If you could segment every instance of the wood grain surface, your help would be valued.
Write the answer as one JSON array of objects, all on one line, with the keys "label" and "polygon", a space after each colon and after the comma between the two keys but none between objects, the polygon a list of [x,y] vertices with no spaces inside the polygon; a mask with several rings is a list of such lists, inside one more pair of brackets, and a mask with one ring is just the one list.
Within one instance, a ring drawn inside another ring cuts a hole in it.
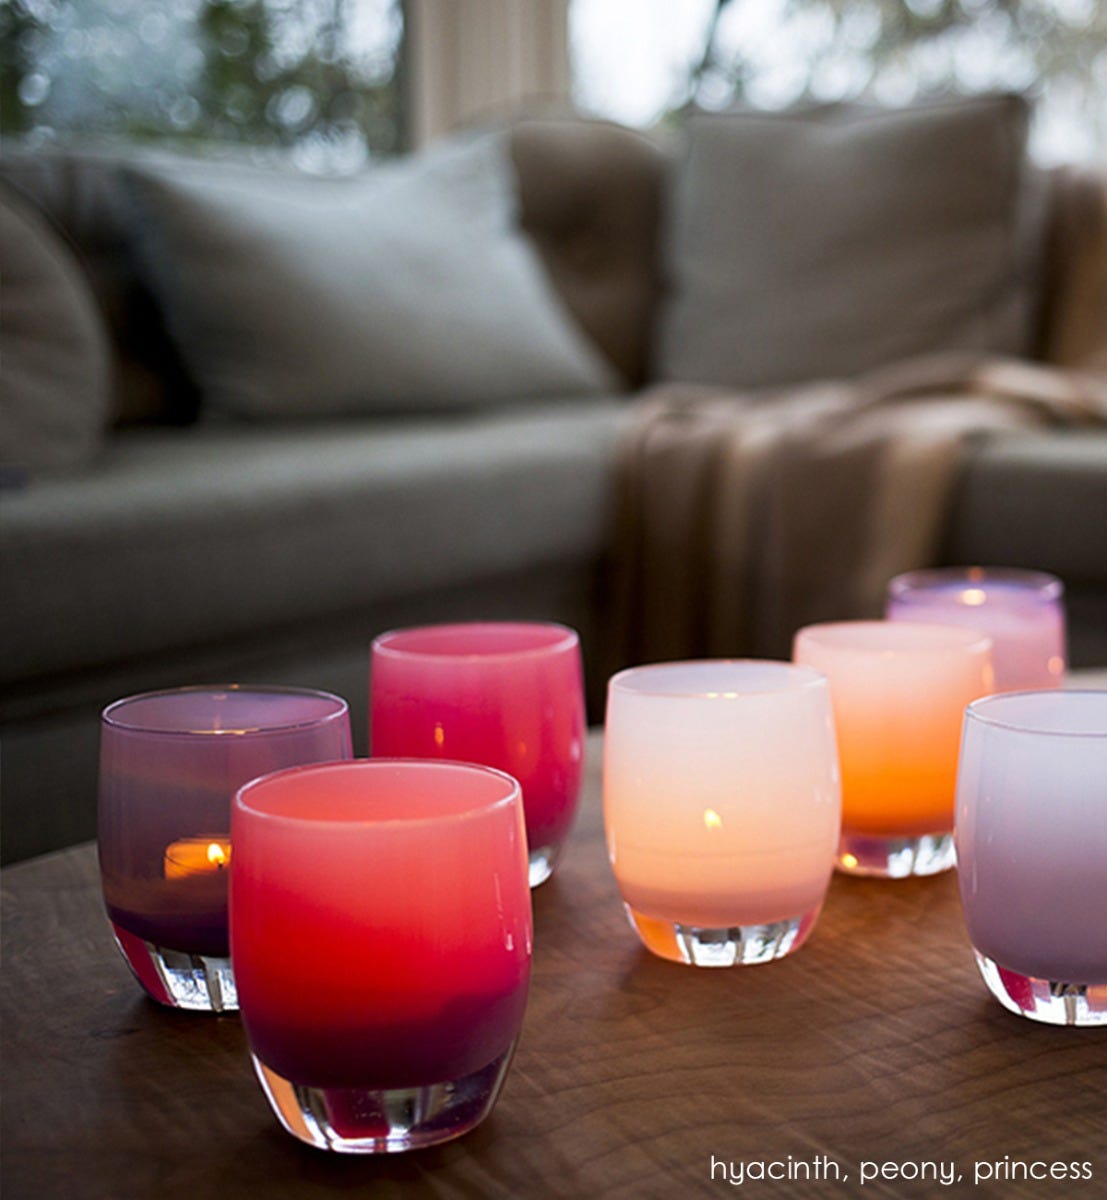
[{"label": "wood grain surface", "polygon": [[[499,1105],[485,1124],[458,1142],[418,1153],[374,1159],[339,1157],[302,1146],[279,1129],[253,1076],[238,1019],[172,1012],[144,999],[113,946],[100,900],[94,847],[88,845],[9,868],[3,873],[2,1188],[4,1200],[284,1197],[684,1197],[689,1195],[1071,1197],[1093,1200],[1107,1195],[1107,1031],[1043,1027],[1005,1012],[983,990],[963,929],[953,875],[897,883],[837,878],[809,945],[787,960],[759,967],[703,970],[662,962],[642,950],[625,920],[603,848],[598,739],[593,738],[581,815],[559,873],[535,894],[536,942],[533,980],[523,1037]],[[1092,1179],[974,1181],[974,1163],[1089,1163]],[[954,1163],[961,1182],[860,1179],[862,1164]],[[772,1161],[788,1173],[791,1163],[824,1162],[823,1178],[727,1181],[725,1171]]]}]

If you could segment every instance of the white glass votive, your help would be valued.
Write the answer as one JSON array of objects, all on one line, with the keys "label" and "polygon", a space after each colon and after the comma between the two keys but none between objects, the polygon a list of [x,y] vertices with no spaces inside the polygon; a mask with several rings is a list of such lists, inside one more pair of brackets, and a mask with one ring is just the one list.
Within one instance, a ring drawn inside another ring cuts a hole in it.
[{"label": "white glass votive", "polygon": [[992,638],[996,691],[1054,688],[1062,685],[1066,664],[1066,637],[1063,583],[1056,575],[1012,568],[972,566],[919,570],[894,577],[889,584],[886,612],[888,619],[953,624],[973,628]]},{"label": "white glass votive", "polygon": [[847,873],[892,877],[934,874],[953,866],[953,812],[962,715],[966,704],[992,691],[991,639],[975,631],[952,626],[880,621],[853,621],[807,626],[796,635],[794,659],[825,673],[829,680],[842,774],[843,819],[837,866]]},{"label": "white glass votive", "polygon": [[619,673],[609,683],[604,768],[604,807],[609,856],[630,922],[647,948],[661,957],[701,967],[768,962],[796,950],[811,932],[828,888],[839,831],[840,787],[827,681],[815,671],[785,663],[754,661],[702,661],[644,666]]},{"label": "white glass votive", "polygon": [[958,783],[955,832],[961,897],[969,935],[980,971],[991,993],[1010,1011],[1050,1024],[1107,1025],[1107,692],[1056,690],[995,695],[976,701],[967,708]]}]

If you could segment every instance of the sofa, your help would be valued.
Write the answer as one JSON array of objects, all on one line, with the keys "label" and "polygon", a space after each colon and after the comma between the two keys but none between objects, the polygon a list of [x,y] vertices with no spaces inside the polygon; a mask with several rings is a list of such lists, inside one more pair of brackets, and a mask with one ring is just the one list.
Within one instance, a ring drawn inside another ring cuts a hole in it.
[{"label": "sofa", "polygon": [[[184,683],[244,681],[323,687],[349,699],[357,752],[365,753],[368,643],[385,628],[428,621],[506,617],[561,620],[581,630],[593,720],[602,718],[616,450],[642,389],[676,371],[696,376],[688,323],[712,321],[689,297],[673,248],[684,174],[696,166],[681,143],[562,114],[521,119],[350,181],[303,179],[282,168],[123,151],[8,147],[0,163],[0,198],[13,214],[2,252],[42,249],[55,275],[85,302],[81,321],[31,285],[13,298],[6,335],[30,355],[29,375],[9,375],[4,396],[29,453],[4,452],[0,515],[3,761],[1,850],[7,863],[94,836],[99,710],[120,695]],[[951,510],[943,561],[1031,566],[1059,573],[1067,585],[1072,665],[1107,665],[1107,434],[1058,427],[982,442],[966,455]],[[996,345],[987,322],[962,346],[1093,368],[1101,294],[1087,285],[1084,239],[1095,235],[1097,183],[1074,194],[1072,172],[1032,168],[1010,127],[1026,118],[1020,103],[1006,97],[964,102],[974,119],[1002,125],[994,153],[1019,169],[993,190],[1017,221],[1019,298]],[[290,277],[268,268],[287,252],[333,258],[320,284],[289,301]],[[474,169],[498,152],[508,164],[509,200],[486,192]],[[930,344],[902,314],[892,332],[897,354],[943,348]],[[298,215],[315,231],[349,227],[339,248],[287,236]],[[435,205],[446,196],[471,207],[461,239]],[[500,271],[468,300],[449,273]],[[958,225],[951,260],[967,281],[974,248]],[[749,387],[789,385],[788,368],[763,367]],[[404,239],[449,239],[427,262]],[[384,255],[389,269],[363,287],[366,255]],[[767,280],[764,302],[778,324],[790,316]],[[779,218],[799,220],[799,197],[789,196]],[[879,156],[890,136],[881,131],[864,153]],[[771,131],[754,139],[761,156],[778,140]],[[988,158],[971,123],[972,157]],[[361,371],[373,402],[353,395]],[[978,304],[966,281],[955,302]],[[799,265],[825,271],[813,249]],[[826,116],[804,116],[825,137]],[[934,219],[961,221],[954,205]]]}]

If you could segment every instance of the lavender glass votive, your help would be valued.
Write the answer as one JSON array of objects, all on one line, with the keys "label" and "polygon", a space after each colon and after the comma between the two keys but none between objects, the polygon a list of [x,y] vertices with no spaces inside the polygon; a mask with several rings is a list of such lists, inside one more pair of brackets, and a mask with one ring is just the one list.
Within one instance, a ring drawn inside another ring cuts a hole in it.
[{"label": "lavender glass votive", "polygon": [[311,690],[233,686],[192,687],[132,696],[106,707],[101,718],[99,814],[99,855],[104,899],[117,944],[140,984],[152,998],[169,1006],[205,1011],[224,1011],[238,1008],[229,955],[227,900],[231,864],[230,805],[237,788],[252,779],[284,767],[352,757],[347,702],[328,693]]},{"label": "lavender glass votive", "polygon": [[1010,568],[973,566],[914,571],[894,577],[889,584],[886,613],[887,619],[959,624],[987,634],[992,638],[996,692],[1061,687],[1066,666],[1065,618],[1062,580],[1048,573]]},{"label": "lavender glass votive", "polygon": [[1049,1024],[1107,1026],[1107,691],[1052,690],[988,696],[967,706],[957,789],[955,835],[960,892],[969,936],[983,979],[992,995],[1010,1011]]}]

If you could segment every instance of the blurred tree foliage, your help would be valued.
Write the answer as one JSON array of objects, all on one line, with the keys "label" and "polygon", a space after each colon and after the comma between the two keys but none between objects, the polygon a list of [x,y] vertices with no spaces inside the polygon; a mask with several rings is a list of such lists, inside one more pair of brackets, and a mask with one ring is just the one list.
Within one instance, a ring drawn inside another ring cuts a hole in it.
[{"label": "blurred tree foliage", "polygon": [[0,128],[5,132],[25,129],[27,106],[23,103],[22,93],[25,79],[32,75],[34,67],[31,48],[43,29],[43,24],[29,5],[22,0],[9,0],[8,4],[0,5]]},{"label": "blurred tree foliage", "polygon": [[[1047,95],[1060,107],[1088,122],[1091,140],[1107,145],[1107,4],[1102,0],[715,0],[702,59],[691,73],[687,100],[713,107],[742,102],[765,107],[875,95],[877,99],[896,103],[947,91],[1006,87]],[[765,36],[756,36],[770,10],[776,44],[794,49],[789,69],[781,69],[781,55],[767,50]]]},{"label": "blurred tree foliage", "polygon": [[4,71],[0,129],[42,141],[60,138],[119,137],[149,141],[175,139],[289,148],[309,166],[356,166],[370,154],[386,154],[402,147],[401,69],[403,21],[400,0],[178,0],[166,5],[150,5],[144,0],[6,0],[0,7],[0,54]]}]

